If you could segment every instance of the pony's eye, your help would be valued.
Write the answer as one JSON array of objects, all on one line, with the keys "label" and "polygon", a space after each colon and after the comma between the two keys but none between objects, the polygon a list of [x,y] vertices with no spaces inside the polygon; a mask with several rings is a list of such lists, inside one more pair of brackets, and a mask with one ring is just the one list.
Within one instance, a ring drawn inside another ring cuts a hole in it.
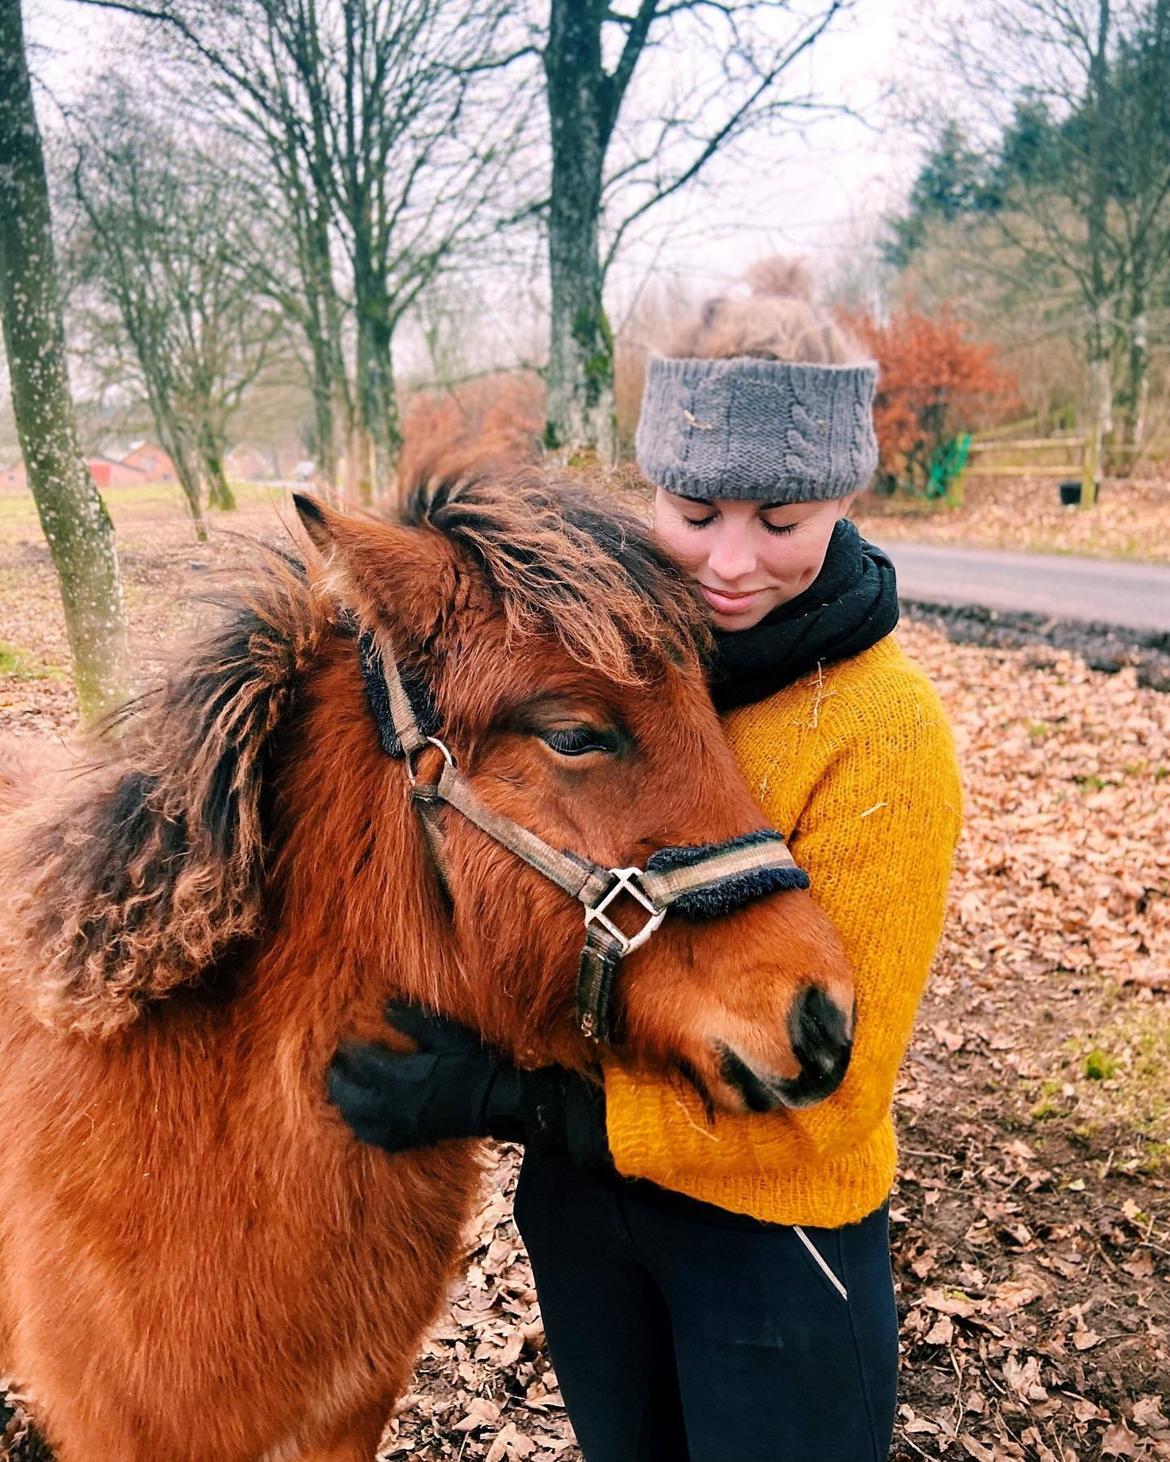
[{"label": "pony's eye", "polygon": [[618,748],[618,739],[616,733],[587,725],[580,725],[569,728],[548,730],[538,733],[548,747],[562,756],[579,756],[593,752],[614,753]]}]

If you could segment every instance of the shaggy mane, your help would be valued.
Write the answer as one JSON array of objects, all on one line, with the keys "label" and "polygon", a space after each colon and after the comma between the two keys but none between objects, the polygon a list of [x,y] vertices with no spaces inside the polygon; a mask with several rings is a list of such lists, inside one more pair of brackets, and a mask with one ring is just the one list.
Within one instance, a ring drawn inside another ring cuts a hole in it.
[{"label": "shaggy mane", "polygon": [[711,635],[701,601],[672,558],[655,543],[647,523],[616,495],[601,495],[566,476],[555,477],[538,467],[513,467],[503,476],[482,468],[421,479],[408,488],[400,520],[411,526],[430,526],[470,551],[499,596],[510,627],[519,634],[550,628],[573,660],[625,685],[646,683],[666,657],[704,651]]},{"label": "shaggy mane", "polygon": [[264,549],[252,581],[217,601],[226,614],[222,622],[195,645],[183,649],[165,682],[114,712],[99,730],[98,756],[61,790],[60,803],[48,816],[44,805],[31,810],[21,838],[6,850],[7,886],[17,889],[14,911],[22,937],[38,950],[39,977],[30,997],[45,1023],[85,1034],[105,1035],[135,1019],[141,1005],[200,978],[231,945],[254,936],[261,928],[266,852],[263,805],[273,732],[283,718],[299,680],[335,627],[332,611],[311,593],[303,564],[272,549]]}]

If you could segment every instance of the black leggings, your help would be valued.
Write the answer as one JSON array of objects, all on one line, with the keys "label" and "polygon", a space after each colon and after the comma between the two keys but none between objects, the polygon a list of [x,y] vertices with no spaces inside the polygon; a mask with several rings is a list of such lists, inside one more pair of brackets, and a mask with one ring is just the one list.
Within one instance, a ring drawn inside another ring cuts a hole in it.
[{"label": "black leggings", "polygon": [[886,1209],[842,1229],[793,1228],[762,1224],[645,1184],[579,1171],[560,1156],[530,1147],[516,1193],[515,1216],[533,1265],[551,1354],[571,1421],[587,1462],[886,1462],[892,1438],[897,1370],[897,1323],[891,1276]]}]

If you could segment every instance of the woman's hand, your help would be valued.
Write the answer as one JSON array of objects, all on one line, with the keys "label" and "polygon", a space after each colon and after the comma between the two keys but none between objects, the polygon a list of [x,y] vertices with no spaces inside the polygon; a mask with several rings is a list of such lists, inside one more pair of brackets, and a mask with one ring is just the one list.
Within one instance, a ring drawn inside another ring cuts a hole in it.
[{"label": "woman's hand", "polygon": [[389,1004],[386,1019],[417,1044],[415,1052],[397,1052],[379,1044],[343,1045],[332,1061],[326,1079],[327,1093],[358,1138],[392,1153],[447,1140],[489,1137],[516,1142],[541,1142],[564,1149],[579,1166],[609,1165],[610,1157],[605,1137],[604,1089],[580,1074],[554,1065],[526,1072],[484,1047],[474,1033],[452,1021],[428,1015],[416,1006]]}]

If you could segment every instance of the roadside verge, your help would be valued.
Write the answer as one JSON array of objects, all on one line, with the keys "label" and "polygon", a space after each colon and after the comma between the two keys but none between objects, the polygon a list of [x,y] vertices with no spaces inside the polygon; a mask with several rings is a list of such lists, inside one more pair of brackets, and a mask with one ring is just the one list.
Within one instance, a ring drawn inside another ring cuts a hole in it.
[{"label": "roadside verge", "polygon": [[[989,609],[977,604],[936,603],[905,597],[900,601],[904,615],[943,632],[953,642],[1008,649],[1042,645],[1077,655],[1092,669],[1112,674],[1132,665],[1136,671],[1138,684],[1163,692],[1170,692],[1170,632],[1144,631],[1102,622],[1072,620],[1030,612]],[[1044,668],[1038,659],[1036,668]]]}]

